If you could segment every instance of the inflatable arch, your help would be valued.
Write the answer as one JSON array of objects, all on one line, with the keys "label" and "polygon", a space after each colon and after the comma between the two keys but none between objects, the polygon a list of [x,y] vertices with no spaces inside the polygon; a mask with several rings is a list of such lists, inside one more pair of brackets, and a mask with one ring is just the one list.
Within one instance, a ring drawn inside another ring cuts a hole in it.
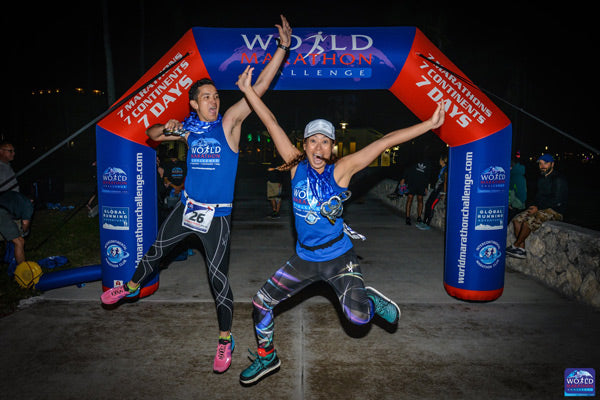
[{"label": "inflatable arch", "polygon": [[[449,147],[449,177],[444,276],[444,286],[448,294],[462,300],[488,301],[496,299],[503,292],[504,278],[509,170],[512,129],[509,119],[447,58],[415,27],[353,27],[349,28],[295,28],[289,56],[272,90],[335,90],[388,89],[420,119],[429,118],[439,100],[445,101],[446,122],[436,133]],[[238,90],[235,83],[240,72],[250,63],[259,72],[277,48],[273,29],[191,28],[123,97],[133,96],[96,124],[97,158],[102,260],[102,284],[104,290],[120,284],[131,276],[138,262],[154,241],[157,230],[156,191],[156,151],[145,134],[146,127],[175,118],[181,120],[189,113],[187,90],[193,81],[209,76],[220,90]],[[158,287],[158,276],[144,286],[140,296],[152,294]],[[165,73],[134,94],[133,89],[168,68]]]}]

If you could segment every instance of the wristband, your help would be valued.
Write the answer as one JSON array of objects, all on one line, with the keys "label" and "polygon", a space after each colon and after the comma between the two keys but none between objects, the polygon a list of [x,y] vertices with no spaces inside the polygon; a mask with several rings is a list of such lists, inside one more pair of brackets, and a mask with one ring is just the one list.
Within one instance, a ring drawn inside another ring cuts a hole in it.
[{"label": "wristband", "polygon": [[289,46],[282,45],[279,39],[277,39],[277,47],[282,49],[287,52],[291,49],[290,48]]}]

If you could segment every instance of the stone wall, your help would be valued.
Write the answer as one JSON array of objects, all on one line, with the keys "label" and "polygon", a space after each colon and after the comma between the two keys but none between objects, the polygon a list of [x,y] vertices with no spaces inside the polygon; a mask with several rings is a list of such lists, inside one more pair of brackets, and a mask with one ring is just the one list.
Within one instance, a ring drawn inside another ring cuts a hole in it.
[{"label": "stone wall", "polygon": [[[544,224],[526,239],[527,259],[506,258],[506,266],[535,278],[566,296],[594,306],[600,308],[600,232],[557,221],[551,221]],[[508,225],[507,244],[513,243],[515,239],[512,224]]]},{"label": "stone wall", "polygon": [[[532,277],[569,298],[600,308],[600,232],[561,222],[554,221],[543,224],[541,228],[531,234],[526,241],[527,259],[519,259],[506,256],[506,267],[520,272]],[[395,199],[390,199],[386,196],[393,192],[397,186],[398,182],[390,179],[385,179],[371,189],[371,193],[387,204],[398,209],[405,216],[406,196]],[[446,205],[441,201],[436,207],[431,226],[441,230],[445,230],[445,223]],[[512,244],[515,240],[511,223],[507,230],[507,244]],[[416,220],[416,197],[411,208],[411,219]]]}]

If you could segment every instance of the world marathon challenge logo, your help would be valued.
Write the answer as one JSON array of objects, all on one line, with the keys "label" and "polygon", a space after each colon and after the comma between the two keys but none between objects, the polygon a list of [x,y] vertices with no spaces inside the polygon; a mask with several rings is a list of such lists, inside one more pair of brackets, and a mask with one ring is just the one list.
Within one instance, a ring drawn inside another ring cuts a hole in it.
[{"label": "world marathon challenge logo", "polygon": [[595,370],[592,368],[567,368],[564,372],[564,396],[569,397],[577,396],[582,397],[590,397],[595,396]]},{"label": "world marathon challenge logo", "polygon": [[355,79],[370,78],[372,73],[373,54],[384,63],[389,63],[388,67],[394,68],[381,51],[373,47],[373,40],[370,36],[353,34],[349,35],[331,35],[319,31],[313,35],[302,38],[293,35],[292,39],[296,42],[292,44],[291,49],[297,51],[296,57],[290,61],[290,67],[285,71],[290,77],[301,76],[315,78],[351,78]]},{"label": "world marathon challenge logo", "polygon": [[[304,36],[292,35],[290,49],[296,55],[289,58],[283,71],[284,76],[293,77],[354,79],[355,80],[373,77],[373,64],[393,71],[397,69],[382,50],[374,46],[374,40],[370,35],[354,33],[350,34],[331,34],[327,32],[318,31],[309,33]],[[276,39],[271,35],[264,38],[259,35],[251,36],[242,33],[243,46],[234,52],[229,58],[219,65],[219,71],[224,71],[232,64],[239,62],[243,64],[264,64],[270,60],[271,55],[266,52],[270,42]],[[247,54],[244,49],[250,51],[251,55]]]},{"label": "world marathon challenge logo", "polygon": [[478,189],[478,193],[482,193],[497,192],[504,190],[506,183],[506,172],[503,167],[497,166],[490,166],[480,173],[480,179]]},{"label": "world marathon challenge logo", "polygon": [[102,177],[102,190],[105,192],[113,192],[111,193],[120,192],[127,192],[127,174],[122,169],[115,167],[109,167],[104,170]]},{"label": "world marathon challenge logo", "polygon": [[190,167],[193,169],[213,170],[220,165],[220,161],[222,146],[218,140],[214,138],[206,138],[202,137],[191,142],[190,149]]}]

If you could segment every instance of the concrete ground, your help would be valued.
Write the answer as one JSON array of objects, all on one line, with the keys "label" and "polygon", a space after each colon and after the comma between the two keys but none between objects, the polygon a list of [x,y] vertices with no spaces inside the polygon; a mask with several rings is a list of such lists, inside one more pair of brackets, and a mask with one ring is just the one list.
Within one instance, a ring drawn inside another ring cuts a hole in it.
[{"label": "concrete ground", "polygon": [[437,230],[422,231],[404,224],[403,217],[368,195],[346,206],[345,220],[357,231],[367,236],[367,241],[354,243],[367,285],[374,286],[397,301],[403,312],[397,327],[376,319],[368,326],[356,327],[346,322],[332,293],[326,286],[316,284],[277,308],[275,341],[282,364],[280,371],[249,388],[239,385],[238,375],[249,363],[247,349],[255,350],[250,299],[270,274],[294,252],[289,203],[284,203],[281,220],[269,220],[263,180],[243,178],[237,190],[233,223],[230,276],[236,302],[233,331],[236,345],[230,370],[220,375],[211,372],[216,345],[217,325],[213,300],[208,288],[204,260],[198,252],[184,261],[174,262],[161,272],[159,290],[149,297],[110,309],[100,306],[101,282],[55,289],[25,303],[19,311],[0,320],[2,399],[288,399],[563,399],[563,376],[565,368],[600,368],[600,311],[567,299],[522,274],[506,270],[504,294],[496,301],[485,303],[462,302],[447,295],[443,287],[444,234]]}]

